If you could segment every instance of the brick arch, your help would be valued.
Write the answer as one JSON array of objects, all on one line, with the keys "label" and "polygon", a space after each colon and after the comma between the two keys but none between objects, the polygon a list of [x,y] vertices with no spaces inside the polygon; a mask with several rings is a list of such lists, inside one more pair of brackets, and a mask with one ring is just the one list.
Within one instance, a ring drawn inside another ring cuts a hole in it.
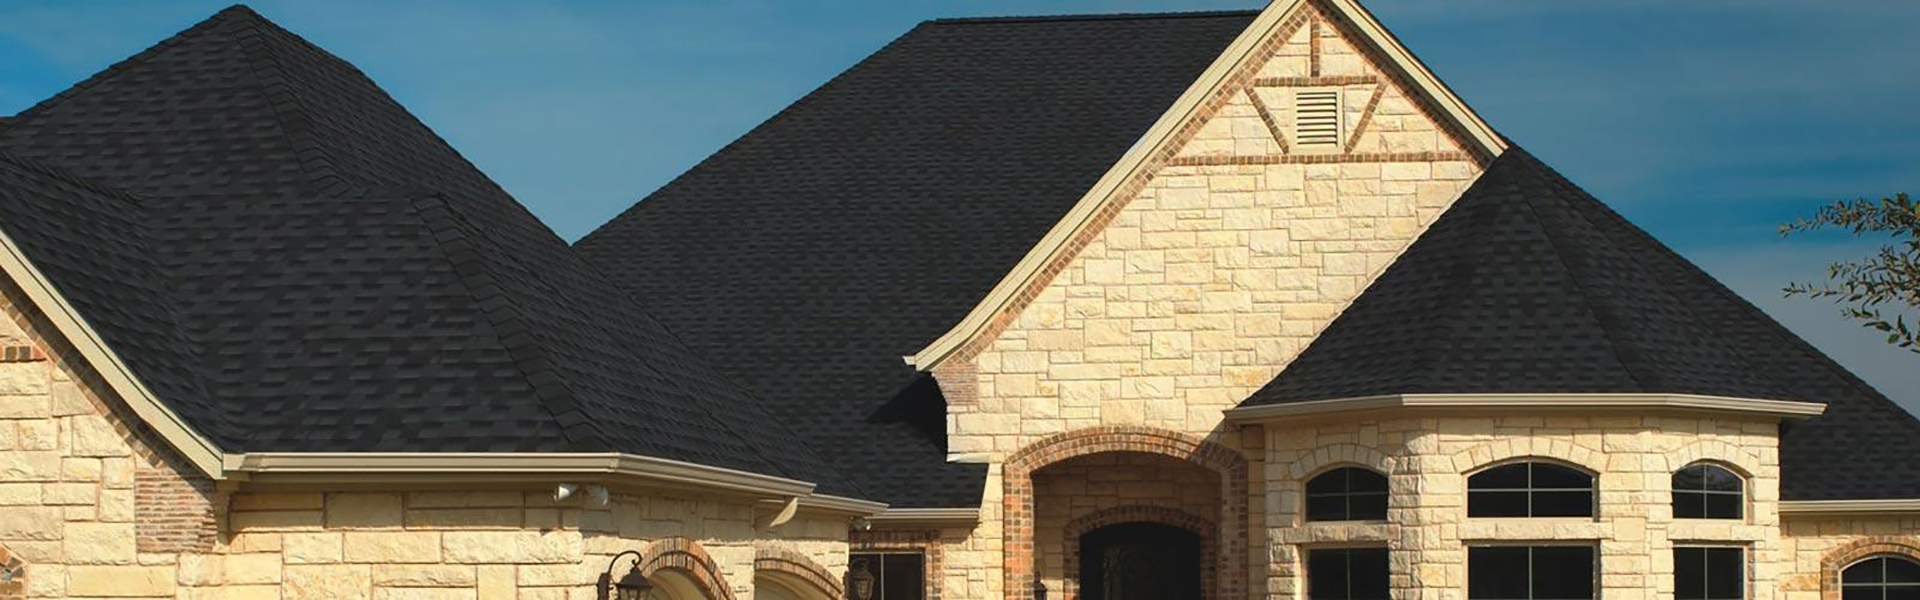
[{"label": "brick arch", "polygon": [[1078,577],[1080,556],[1078,540],[1082,535],[1110,525],[1144,522],[1170,526],[1197,534],[1201,539],[1202,589],[1208,596],[1218,583],[1217,541],[1215,537],[1218,530],[1216,524],[1205,518],[1177,509],[1155,506],[1121,506],[1100,511],[1077,518],[1067,524],[1064,529],[1065,551],[1065,579],[1067,586],[1062,595],[1065,600],[1079,600],[1080,584]]},{"label": "brick arch", "polygon": [[806,555],[785,548],[775,547],[762,547],[757,550],[754,566],[756,575],[763,573],[772,573],[805,582],[830,598],[845,598],[843,585],[839,579]]},{"label": "brick arch", "polygon": [[1832,550],[1822,559],[1821,574],[1821,590],[1822,600],[1841,600],[1841,574],[1845,568],[1863,560],[1877,556],[1898,556],[1920,564],[1920,537],[1910,536],[1872,536],[1859,539]]},{"label": "brick arch", "polygon": [[10,551],[5,545],[0,545],[0,600],[14,600],[26,598],[27,566],[24,560]]},{"label": "brick arch", "polygon": [[665,570],[677,571],[691,579],[701,593],[714,600],[734,600],[735,596],[715,562],[699,543],[689,538],[681,537],[672,537],[654,540],[641,550],[644,557],[639,564],[641,573],[650,578],[656,573]]},{"label": "brick arch", "polygon": [[1455,453],[1451,459],[1457,473],[1464,474],[1498,463],[1525,458],[1542,458],[1560,461],[1595,474],[1603,472],[1599,465],[1604,465],[1603,454],[1595,449],[1563,440],[1551,439],[1517,438],[1488,443]]},{"label": "brick arch", "polygon": [[1714,463],[1729,468],[1744,477],[1750,479],[1760,475],[1763,461],[1748,450],[1717,440],[1699,440],[1669,454],[1669,471],[1676,471],[1690,465],[1703,462]]},{"label": "brick arch", "polygon": [[1289,463],[1287,472],[1291,480],[1304,481],[1313,476],[1340,466],[1361,466],[1389,476],[1393,473],[1393,465],[1387,455],[1373,448],[1356,444],[1343,443],[1324,446]]},{"label": "brick arch", "polygon": [[1143,453],[1180,459],[1217,473],[1220,483],[1221,512],[1216,535],[1216,568],[1220,576],[1212,598],[1239,598],[1244,596],[1248,478],[1248,462],[1238,451],[1218,443],[1176,431],[1136,425],[1094,427],[1057,434],[1032,443],[1011,455],[1003,466],[1003,596],[1011,600],[1033,600],[1038,582],[1035,575],[1036,549],[1034,527],[1035,506],[1033,473],[1043,467],[1078,457],[1110,453]]}]

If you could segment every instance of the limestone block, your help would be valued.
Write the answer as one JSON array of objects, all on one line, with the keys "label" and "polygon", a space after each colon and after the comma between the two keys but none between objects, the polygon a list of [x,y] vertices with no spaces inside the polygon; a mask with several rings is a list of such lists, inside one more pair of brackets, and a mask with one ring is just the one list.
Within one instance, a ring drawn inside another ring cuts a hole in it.
[{"label": "limestone block", "polygon": [[225,578],[227,584],[276,584],[281,582],[282,572],[282,564],[280,555],[268,553],[228,555],[225,559]]},{"label": "limestone block", "polygon": [[95,485],[87,483],[51,483],[42,485],[43,504],[52,505],[92,505],[97,502],[96,493],[97,489]]},{"label": "limestone block", "polygon": [[86,565],[103,564],[134,564],[136,557],[135,532],[133,523],[71,523],[66,525],[64,545],[64,551],[70,564]]},{"label": "limestone block", "polygon": [[306,510],[304,511],[260,511],[234,512],[229,516],[233,531],[274,532],[316,531],[321,530],[323,512],[318,510]]},{"label": "limestone block", "polygon": [[0,482],[43,481],[58,481],[61,471],[62,456],[57,452],[19,451],[0,452]]},{"label": "limestone block", "polygon": [[0,419],[44,419],[52,416],[52,401],[50,395],[0,395]]},{"label": "limestone block", "polygon": [[529,532],[525,531],[497,532],[477,532],[448,532],[443,535],[447,562],[464,564],[485,563],[545,564],[579,562],[583,552],[583,541],[578,531]]},{"label": "limestone block", "polygon": [[231,500],[231,507],[237,511],[269,510],[320,509],[324,507],[324,496],[319,493],[247,493],[234,495]]},{"label": "limestone block", "polygon": [[[55,507],[8,507],[0,510],[0,540],[61,540],[63,535],[63,511]],[[17,553],[23,552],[16,544],[9,542],[8,547]]]},{"label": "limestone block", "polygon": [[338,563],[343,560],[343,536],[339,533],[291,533],[283,536],[283,552],[285,562],[289,564],[329,564]]},{"label": "limestone block", "polygon": [[70,423],[73,433],[72,453],[76,456],[107,457],[129,456],[133,451],[123,434],[110,422],[104,417],[84,415],[71,418]]},{"label": "limestone block", "polygon": [[68,568],[69,582],[67,593],[74,596],[115,597],[136,597],[173,596],[175,589],[175,577],[173,568],[161,566],[72,566]]},{"label": "limestone block", "polygon": [[403,523],[401,496],[397,494],[369,493],[335,493],[326,495],[326,526],[330,529],[399,529]]},{"label": "limestone block", "polygon": [[10,506],[37,505],[41,503],[41,494],[42,484],[34,483],[0,483],[0,506]]},{"label": "limestone block", "polygon": [[514,600],[518,592],[515,577],[516,567],[503,565],[482,565],[477,568],[477,590],[478,600]]},{"label": "limestone block", "polygon": [[477,592],[471,588],[395,588],[383,587],[376,589],[373,596],[374,600],[474,600]]},{"label": "limestone block", "polygon": [[177,576],[179,584],[185,586],[218,586],[225,582],[225,555],[189,554],[181,554],[177,562]]},{"label": "limestone block", "polygon": [[365,600],[369,598],[370,580],[370,568],[366,565],[290,565],[285,568],[282,588],[285,599],[326,599]]},{"label": "limestone block", "polygon": [[15,363],[0,363],[0,396],[44,396],[48,394],[51,382],[49,369],[44,362],[19,362]]},{"label": "limestone block", "polygon": [[441,533],[405,531],[401,532],[348,532],[343,535],[343,557],[347,562],[360,563],[430,563],[441,562]]},{"label": "limestone block", "polygon": [[470,587],[476,585],[476,567],[464,565],[375,565],[372,574],[374,584],[379,586],[400,587]]}]

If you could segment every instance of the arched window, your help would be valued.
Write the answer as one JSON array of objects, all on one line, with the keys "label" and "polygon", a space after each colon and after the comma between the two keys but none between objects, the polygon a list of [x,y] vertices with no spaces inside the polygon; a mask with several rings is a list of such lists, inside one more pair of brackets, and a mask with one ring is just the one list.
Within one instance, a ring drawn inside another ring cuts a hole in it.
[{"label": "arched window", "polygon": [[1899,556],[1876,556],[1847,567],[1842,573],[1842,600],[1912,600],[1920,597],[1920,564]]},{"label": "arched window", "polygon": [[1388,479],[1383,475],[1369,469],[1346,467],[1332,470],[1311,479],[1306,483],[1306,517],[1308,521],[1386,520],[1388,502]]},{"label": "arched window", "polygon": [[1702,463],[1688,466],[1674,473],[1672,477],[1672,497],[1673,517],[1683,519],[1739,519],[1743,517],[1744,496],[1742,479],[1731,471],[1716,465]]},{"label": "arched window", "polygon": [[1529,461],[1507,464],[1487,469],[1468,477],[1468,511],[1470,517],[1591,517],[1594,513],[1594,495],[1593,476],[1581,470],[1554,463]]}]

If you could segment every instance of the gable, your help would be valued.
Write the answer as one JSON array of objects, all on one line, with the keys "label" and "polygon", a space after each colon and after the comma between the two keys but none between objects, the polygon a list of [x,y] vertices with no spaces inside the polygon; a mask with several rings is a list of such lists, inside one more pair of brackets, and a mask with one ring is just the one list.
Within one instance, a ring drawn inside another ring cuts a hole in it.
[{"label": "gable", "polygon": [[[1027,257],[1044,265],[962,344],[946,337],[912,360],[938,377],[950,403],[951,453],[967,455],[1007,448],[1007,438],[1103,424],[1149,423],[1204,435],[1219,426],[1221,414],[1273,377],[1472,181],[1496,152],[1468,132],[1475,126],[1440,106],[1437,90],[1417,85],[1408,69],[1361,27],[1364,16],[1330,2],[1305,2],[1271,8],[1221,63],[1230,66],[1213,87],[1195,87],[1194,111],[1147,147],[1136,171],[1113,184],[1110,197],[1087,196],[1076,210],[1090,208],[1078,224],[1066,219],[1051,232],[1068,236],[1047,256],[1047,241]],[[1341,111],[1335,144],[1315,148],[1299,139],[1293,96],[1302,92],[1332,93]],[[1109,176],[1129,170],[1124,160]]]}]

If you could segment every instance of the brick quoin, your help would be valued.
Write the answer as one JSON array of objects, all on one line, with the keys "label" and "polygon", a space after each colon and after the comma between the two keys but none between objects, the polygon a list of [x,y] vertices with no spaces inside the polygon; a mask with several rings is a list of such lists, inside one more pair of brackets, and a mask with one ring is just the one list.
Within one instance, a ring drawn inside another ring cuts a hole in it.
[{"label": "brick quoin", "polygon": [[1208,591],[1211,598],[1244,598],[1248,475],[1247,459],[1231,448],[1179,432],[1144,426],[1127,425],[1095,427],[1063,433],[1037,441],[1011,456],[1005,464],[1003,500],[1003,524],[1005,532],[1003,551],[1004,597],[1013,600],[1035,599],[1035,506],[1033,473],[1041,468],[1070,459],[1102,453],[1142,453],[1181,459],[1214,472],[1219,476],[1222,502],[1217,535],[1208,536],[1217,550],[1211,570],[1217,574],[1217,585]]}]

